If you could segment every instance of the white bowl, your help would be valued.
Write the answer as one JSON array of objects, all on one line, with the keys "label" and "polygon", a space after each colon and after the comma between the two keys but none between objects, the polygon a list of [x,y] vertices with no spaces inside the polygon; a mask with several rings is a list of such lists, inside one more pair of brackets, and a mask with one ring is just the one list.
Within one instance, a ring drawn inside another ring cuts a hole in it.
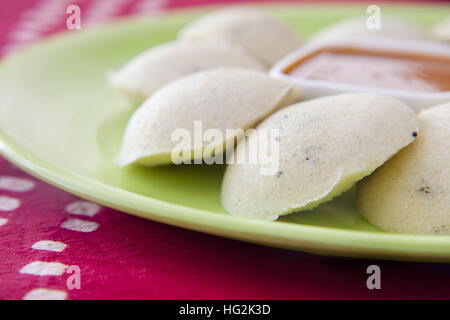
[{"label": "white bowl", "polygon": [[274,65],[270,71],[271,76],[291,79],[296,83],[304,100],[323,96],[349,92],[367,92],[391,96],[399,99],[403,101],[418,112],[429,107],[450,101],[450,91],[440,92],[420,92],[391,89],[379,88],[361,85],[349,84],[303,78],[284,73],[284,70],[291,66],[301,59],[311,54],[320,49],[341,47],[370,50],[375,51],[399,53],[412,53],[427,56],[433,56],[450,58],[450,45],[438,42],[419,40],[405,40],[382,38],[378,38],[372,39],[363,38],[343,39],[337,39],[326,41],[319,41],[310,43],[293,52]]}]

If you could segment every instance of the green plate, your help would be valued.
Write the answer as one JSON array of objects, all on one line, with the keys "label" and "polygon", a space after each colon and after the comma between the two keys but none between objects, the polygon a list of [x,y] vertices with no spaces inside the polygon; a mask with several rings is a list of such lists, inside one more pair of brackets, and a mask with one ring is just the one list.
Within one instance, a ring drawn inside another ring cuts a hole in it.
[{"label": "green plate", "polygon": [[[5,157],[32,174],[56,186],[90,200],[145,218],[181,227],[226,237],[267,245],[311,252],[344,256],[426,261],[450,261],[450,236],[401,235],[384,233],[369,225],[357,212],[354,199],[354,190],[312,211],[289,215],[276,222],[269,222],[233,217],[225,213],[220,203],[220,188],[224,166],[177,166],[148,169],[135,166],[121,169],[114,165],[113,160],[118,150],[124,128],[132,111],[126,102],[108,86],[104,76],[108,70],[117,68],[133,56],[151,46],[174,39],[179,29],[203,12],[204,9],[177,11],[159,16],[130,18],[97,28],[60,34],[6,58],[0,66],[0,132],[1,150]],[[276,14],[306,37],[313,32],[330,23],[349,16],[365,14],[365,7],[351,6],[278,5],[272,8]],[[382,6],[382,14],[396,14],[414,19],[426,27],[450,14],[446,6],[416,6],[412,7]]]}]

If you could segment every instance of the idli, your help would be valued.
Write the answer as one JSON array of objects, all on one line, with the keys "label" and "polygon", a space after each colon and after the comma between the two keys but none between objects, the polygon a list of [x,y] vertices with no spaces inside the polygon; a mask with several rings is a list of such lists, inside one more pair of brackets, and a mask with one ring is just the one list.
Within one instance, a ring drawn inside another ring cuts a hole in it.
[{"label": "idli", "polygon": [[361,213],[370,223],[386,232],[421,234],[450,234],[450,102],[442,105],[422,111],[418,116],[421,126],[421,130],[415,142],[400,152],[372,175],[361,182],[358,188],[358,205]]},{"label": "idli", "polygon": [[431,31],[431,34],[434,39],[442,41],[450,42],[450,17],[448,17],[448,18],[434,26]]},{"label": "idli", "polygon": [[236,7],[219,10],[204,16],[190,24],[180,31],[179,35],[179,39],[197,42],[208,41],[229,43],[241,46],[250,54],[266,64],[270,66],[291,52],[300,47],[302,43],[298,35],[287,26],[263,12],[259,10],[251,8],[240,8]]},{"label": "idli", "polygon": [[165,84],[173,80],[191,73],[223,66],[239,67],[260,70],[266,70],[266,66],[245,52],[242,48],[225,44],[172,42],[151,48],[135,57],[116,72],[109,73],[109,79],[113,86],[123,93],[131,100],[138,104],[144,100]]},{"label": "idli", "polygon": [[[245,129],[251,127],[274,111],[284,106],[299,101],[299,95],[295,85],[288,80],[273,78],[264,72],[247,69],[229,68],[213,69],[192,74],[171,82],[159,90],[141,105],[132,116],[126,128],[121,149],[117,161],[119,165],[126,165],[135,162],[146,165],[172,164],[173,152],[181,152],[183,159],[203,159],[203,150],[207,146],[212,155],[223,152],[224,144],[244,134],[238,132],[233,136],[227,136],[226,129]],[[201,143],[197,146],[190,144],[178,150],[180,143],[174,135],[181,134],[193,139],[200,135]],[[215,130],[216,136],[207,138],[212,142],[203,141],[201,132],[195,132],[196,122],[200,123],[201,131]]]},{"label": "idli", "polygon": [[[279,145],[279,168],[275,175],[261,175],[262,163],[255,164],[241,163],[229,164],[226,169],[222,185],[221,198],[224,209],[232,215],[269,220],[275,220],[281,215],[312,209],[351,188],[354,183],[371,173],[401,149],[413,141],[419,129],[419,125],[415,112],[402,102],[393,98],[370,94],[343,94],[301,102],[278,111],[258,125],[254,134],[259,134],[266,130],[278,129],[279,135],[272,140]],[[241,140],[235,151],[239,154],[241,146],[245,140]]]}]

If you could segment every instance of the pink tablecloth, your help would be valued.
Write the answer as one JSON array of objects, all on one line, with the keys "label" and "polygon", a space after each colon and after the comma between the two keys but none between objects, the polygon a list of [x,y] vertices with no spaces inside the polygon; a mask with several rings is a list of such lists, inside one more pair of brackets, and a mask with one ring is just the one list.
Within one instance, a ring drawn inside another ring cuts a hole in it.
[{"label": "pink tablecloth", "polygon": [[[372,261],[325,257],[238,242],[173,227],[141,219],[87,202],[35,179],[19,170],[0,157],[0,299],[32,299],[43,298],[66,299],[282,299],[317,298],[450,298],[450,267],[446,265]],[[0,43],[3,54],[25,43],[35,40],[64,27],[66,6],[76,2],[93,21],[106,20],[119,15],[147,11],[161,10],[171,7],[214,2],[210,0],[199,1],[189,0],[79,0],[17,0],[0,2]],[[366,286],[366,268],[373,263],[381,267],[381,290],[368,290]]]}]

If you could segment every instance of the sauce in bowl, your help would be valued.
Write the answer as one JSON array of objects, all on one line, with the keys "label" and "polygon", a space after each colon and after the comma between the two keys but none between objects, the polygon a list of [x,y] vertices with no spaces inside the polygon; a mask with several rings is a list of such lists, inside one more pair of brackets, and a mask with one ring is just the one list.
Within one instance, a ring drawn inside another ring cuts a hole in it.
[{"label": "sauce in bowl", "polygon": [[418,92],[443,92],[450,91],[450,58],[439,56],[400,52],[348,47],[323,47],[304,56],[283,70],[284,74],[294,77],[312,80],[318,80],[337,83],[379,88]]}]

